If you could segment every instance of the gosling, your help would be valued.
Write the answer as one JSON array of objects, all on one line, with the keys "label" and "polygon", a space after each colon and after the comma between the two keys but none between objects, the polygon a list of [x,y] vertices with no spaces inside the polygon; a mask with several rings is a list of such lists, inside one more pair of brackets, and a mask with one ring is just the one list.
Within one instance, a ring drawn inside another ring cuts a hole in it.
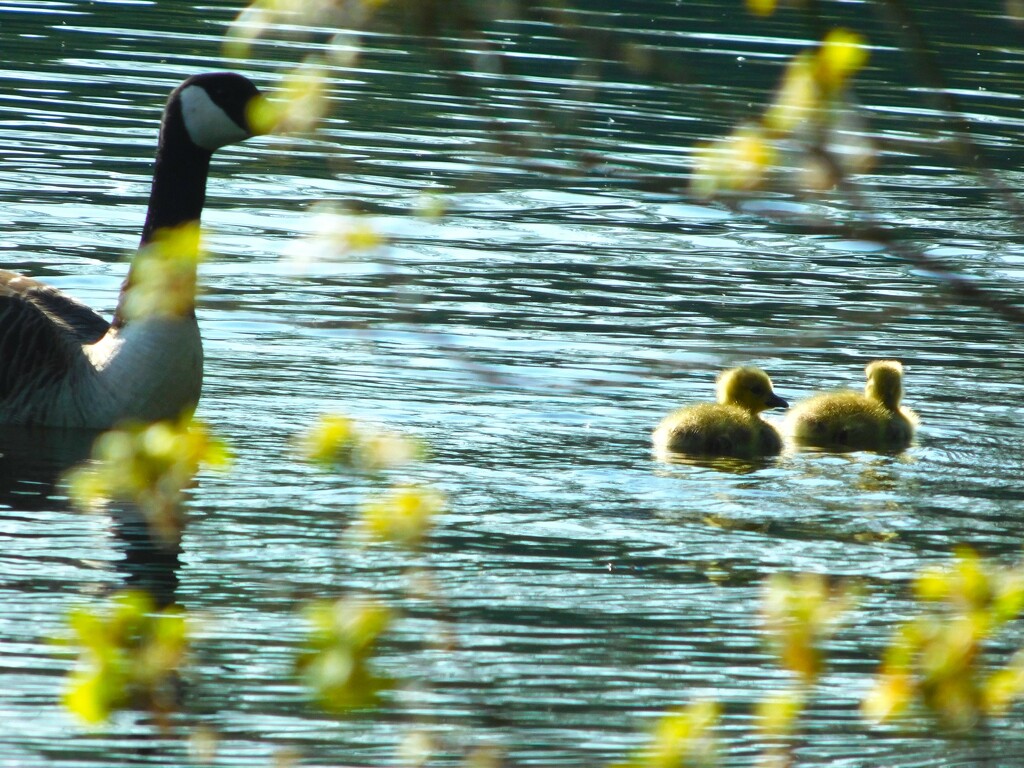
[{"label": "gosling", "polygon": [[762,411],[773,408],[785,408],[789,403],[774,392],[770,378],[763,370],[755,367],[741,367],[725,371],[717,378],[717,403],[701,403],[683,408],[664,417],[652,435],[655,451],[744,458],[774,455],[782,452],[783,442],[778,430],[759,416]]},{"label": "gosling", "polygon": [[900,362],[888,360],[875,360],[864,368],[867,379],[864,395],[851,390],[819,394],[797,404],[787,415],[784,428],[796,443],[819,448],[838,450],[898,451],[909,447],[919,421],[917,415],[907,407],[900,405],[903,393],[903,369]]}]

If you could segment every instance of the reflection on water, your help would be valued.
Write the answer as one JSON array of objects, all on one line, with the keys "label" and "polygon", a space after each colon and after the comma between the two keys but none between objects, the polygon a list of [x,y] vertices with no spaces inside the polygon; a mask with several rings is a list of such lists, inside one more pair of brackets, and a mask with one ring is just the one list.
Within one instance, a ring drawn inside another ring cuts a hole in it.
[{"label": "reflection on water", "polygon": [[773,465],[778,461],[773,457],[760,457],[752,459],[744,459],[732,457],[711,457],[668,451],[656,451],[654,455],[656,460],[670,464],[705,468],[740,475],[749,474]]},{"label": "reflection on water", "polygon": [[[63,495],[62,478],[69,469],[87,460],[96,433],[88,430],[64,430],[5,426],[0,429],[0,513],[20,536],[36,536],[46,540],[49,529],[34,529],[34,512],[49,518],[58,513],[61,517],[76,515]],[[133,505],[117,501],[107,505],[102,512],[120,554],[116,565],[125,586],[147,590],[160,606],[171,605],[175,600],[181,543],[153,535],[145,516]]]},{"label": "reflection on water", "polygon": [[[331,94],[342,108],[315,139],[264,138],[226,151],[208,192],[209,262],[203,265],[199,314],[208,356],[201,416],[232,444],[237,460],[230,476],[202,475],[192,494],[180,550],[161,551],[127,510],[85,516],[68,510],[54,479],[88,450],[85,439],[5,432],[0,473],[2,671],[0,763],[77,766],[186,761],[181,739],[157,739],[161,757],[140,757],[139,719],[125,714],[98,736],[75,732],[57,702],[68,659],[54,656],[45,639],[61,633],[67,609],[134,582],[201,615],[187,718],[218,733],[220,763],[265,766],[279,749],[296,749],[313,764],[387,764],[409,720],[453,740],[490,738],[507,749],[515,765],[596,765],[623,755],[656,712],[702,696],[725,704],[724,764],[749,765],[760,749],[751,707],[787,679],[764,650],[756,611],[765,574],[805,570],[864,580],[868,591],[851,625],[836,640],[797,754],[806,764],[915,766],[1020,765],[1019,734],[1001,724],[986,745],[951,744],[918,731],[865,730],[855,708],[888,635],[911,608],[904,588],[919,568],[944,561],[957,541],[1007,560],[1020,550],[1020,330],[982,309],[951,303],[933,279],[873,247],[821,235],[795,218],[775,225],[763,205],[740,214],[645,190],[634,171],[679,182],[691,148],[749,115],[807,33],[788,15],[721,32],[739,12],[720,3],[639,2],[589,13],[594,28],[628,29],[704,68],[686,84],[646,84],[621,72],[595,84],[594,101],[567,97],[581,55],[541,25],[507,30],[509,45],[532,55],[560,48],[560,62],[524,55],[522,77],[458,95],[402,38],[381,37],[360,68],[335,72]],[[58,4],[0,4],[0,214],[4,267],[30,272],[109,313],[142,222],[160,108],[170,88],[197,69],[232,68],[271,86],[289,46],[261,48],[252,61],[225,61],[216,42],[235,7],[95,4],[74,1]],[[862,384],[861,369],[871,358],[897,358],[907,366],[906,401],[923,419],[918,443],[902,454],[788,452],[763,464],[656,460],[649,434],[665,412],[706,397],[710,372],[746,362],[764,367],[786,399]],[[1011,297],[1019,292],[1019,224],[992,193],[910,138],[942,122],[934,109],[907,108],[907,93],[877,73],[900,65],[895,51],[878,48],[858,90],[883,151],[883,167],[864,180],[899,230]],[[451,505],[424,557],[444,606],[407,596],[399,583],[408,564],[394,551],[342,548],[338,539],[373,483],[319,472],[295,457],[292,436],[332,409],[407,432],[429,443],[433,460],[419,473],[449,494]],[[411,682],[379,712],[334,721],[310,709],[289,671],[304,629],[294,610],[301,600],[365,591],[395,602],[404,616],[380,657],[385,670]],[[924,16],[980,124],[975,137],[1013,181],[1021,165],[1016,40],[1012,28],[936,7]],[[366,211],[391,244],[384,254],[339,262],[279,257],[311,226],[305,210],[322,199]],[[546,171],[494,155],[485,140],[495,104],[532,131],[537,104],[575,117],[538,140]],[[453,191],[441,219],[416,218],[423,190]],[[772,207],[829,218],[841,210],[780,199]],[[581,145],[608,163],[588,169],[573,164]],[[454,641],[442,650],[432,640],[443,623]]]}]

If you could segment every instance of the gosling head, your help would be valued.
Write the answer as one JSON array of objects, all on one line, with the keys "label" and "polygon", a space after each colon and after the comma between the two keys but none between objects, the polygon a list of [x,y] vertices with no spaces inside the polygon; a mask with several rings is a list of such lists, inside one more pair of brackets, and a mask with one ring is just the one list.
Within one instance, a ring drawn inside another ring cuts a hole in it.
[{"label": "gosling head", "polygon": [[755,367],[741,367],[728,370],[719,375],[717,383],[718,403],[737,405],[755,414],[767,409],[788,407],[787,401],[774,393],[771,380],[763,370]]},{"label": "gosling head", "polygon": [[893,411],[898,409],[902,398],[903,390],[902,380],[903,370],[901,363],[897,361],[887,360],[877,360],[868,364],[865,369],[867,380],[864,393],[867,397],[880,403],[886,408]]}]

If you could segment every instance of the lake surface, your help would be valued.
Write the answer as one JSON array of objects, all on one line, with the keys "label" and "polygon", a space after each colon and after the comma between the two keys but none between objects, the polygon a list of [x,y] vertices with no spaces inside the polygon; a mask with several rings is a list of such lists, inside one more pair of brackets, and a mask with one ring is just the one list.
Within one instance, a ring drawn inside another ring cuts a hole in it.
[{"label": "lake surface", "polygon": [[[1022,533],[1022,328],[950,297],[941,280],[868,244],[817,234],[809,227],[680,197],[695,144],[719,136],[764,104],[785,62],[810,39],[794,12],[756,21],[724,2],[588,4],[584,27],[629,34],[680,62],[679,82],[648,81],[614,65],[595,70],[589,54],[541,23],[500,25],[491,40],[510,54],[516,78],[484,78],[462,93],[405,37],[381,33],[356,65],[332,70],[329,92],[338,109],[313,137],[264,137],[221,151],[215,160],[204,217],[212,257],[202,268],[199,313],[208,363],[199,415],[234,448],[231,473],[204,473],[191,493],[181,552],[161,555],[144,545],[130,519],[70,511],[52,475],[85,448],[61,437],[4,433],[0,479],[0,766],[182,765],[188,760],[181,734],[197,724],[219,734],[217,765],[268,765],[283,754],[309,765],[393,765],[397,741],[416,726],[464,745],[494,741],[514,765],[589,766],[623,758],[661,711],[703,697],[723,703],[722,764],[751,765],[763,747],[753,727],[752,705],[789,681],[765,648],[757,613],[765,575],[803,570],[864,580],[867,594],[829,650],[832,662],[808,712],[796,753],[801,766],[1024,766],[1019,707],[982,746],[862,723],[856,710],[889,634],[910,612],[907,583],[920,568],[947,562],[959,542],[1005,563],[1019,556]],[[220,41],[237,5],[0,1],[0,266],[40,277],[109,315],[143,220],[160,111],[169,90],[195,71],[233,68],[272,90],[282,66],[310,45],[302,40],[256,46],[249,60],[225,59]],[[825,5],[868,34],[877,48],[856,89],[882,151],[880,166],[862,180],[871,201],[905,240],[1015,302],[1024,278],[1021,222],[995,184],[961,170],[943,142],[951,127],[868,4]],[[749,362],[769,370],[778,392],[791,401],[825,388],[862,387],[862,366],[873,357],[899,358],[907,367],[907,400],[924,422],[915,446],[901,455],[788,453],[745,472],[654,460],[648,434],[664,412],[710,396],[718,369]],[[136,582],[153,587],[201,618],[180,732],[160,735],[142,715],[120,714],[99,734],[81,730],[58,703],[71,662],[46,640],[64,632],[66,612]],[[372,482],[314,470],[295,455],[293,437],[331,410],[402,431],[428,443],[432,458],[407,474],[443,489],[451,505],[417,564],[429,570],[443,599],[433,603],[408,596],[401,554],[338,543]],[[921,15],[988,164],[1011,191],[1023,182],[1021,31],[995,5],[975,16],[934,5]],[[408,681],[380,710],[345,719],[318,713],[289,672],[305,631],[297,606],[353,591],[376,594],[404,612],[380,651],[381,668]],[[323,201],[362,210],[391,243],[384,252],[339,259],[295,258]],[[536,150],[528,164],[494,153],[494,127],[528,138]],[[773,204],[841,219],[848,211],[833,201],[809,206],[777,196]],[[445,216],[418,218],[424,193],[444,193]],[[592,92],[575,88],[577,74],[596,71]],[[999,647],[1024,645],[1019,622]],[[455,745],[435,764],[461,764]],[[451,648],[433,641],[443,630],[457,638]]]}]

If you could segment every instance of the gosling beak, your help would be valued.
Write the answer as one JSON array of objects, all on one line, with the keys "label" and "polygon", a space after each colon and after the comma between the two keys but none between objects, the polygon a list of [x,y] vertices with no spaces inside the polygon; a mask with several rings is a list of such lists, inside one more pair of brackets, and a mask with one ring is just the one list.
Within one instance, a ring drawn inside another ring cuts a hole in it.
[{"label": "gosling beak", "polygon": [[789,404],[787,401],[772,391],[766,401],[766,405],[768,409],[777,408],[787,408]]}]

